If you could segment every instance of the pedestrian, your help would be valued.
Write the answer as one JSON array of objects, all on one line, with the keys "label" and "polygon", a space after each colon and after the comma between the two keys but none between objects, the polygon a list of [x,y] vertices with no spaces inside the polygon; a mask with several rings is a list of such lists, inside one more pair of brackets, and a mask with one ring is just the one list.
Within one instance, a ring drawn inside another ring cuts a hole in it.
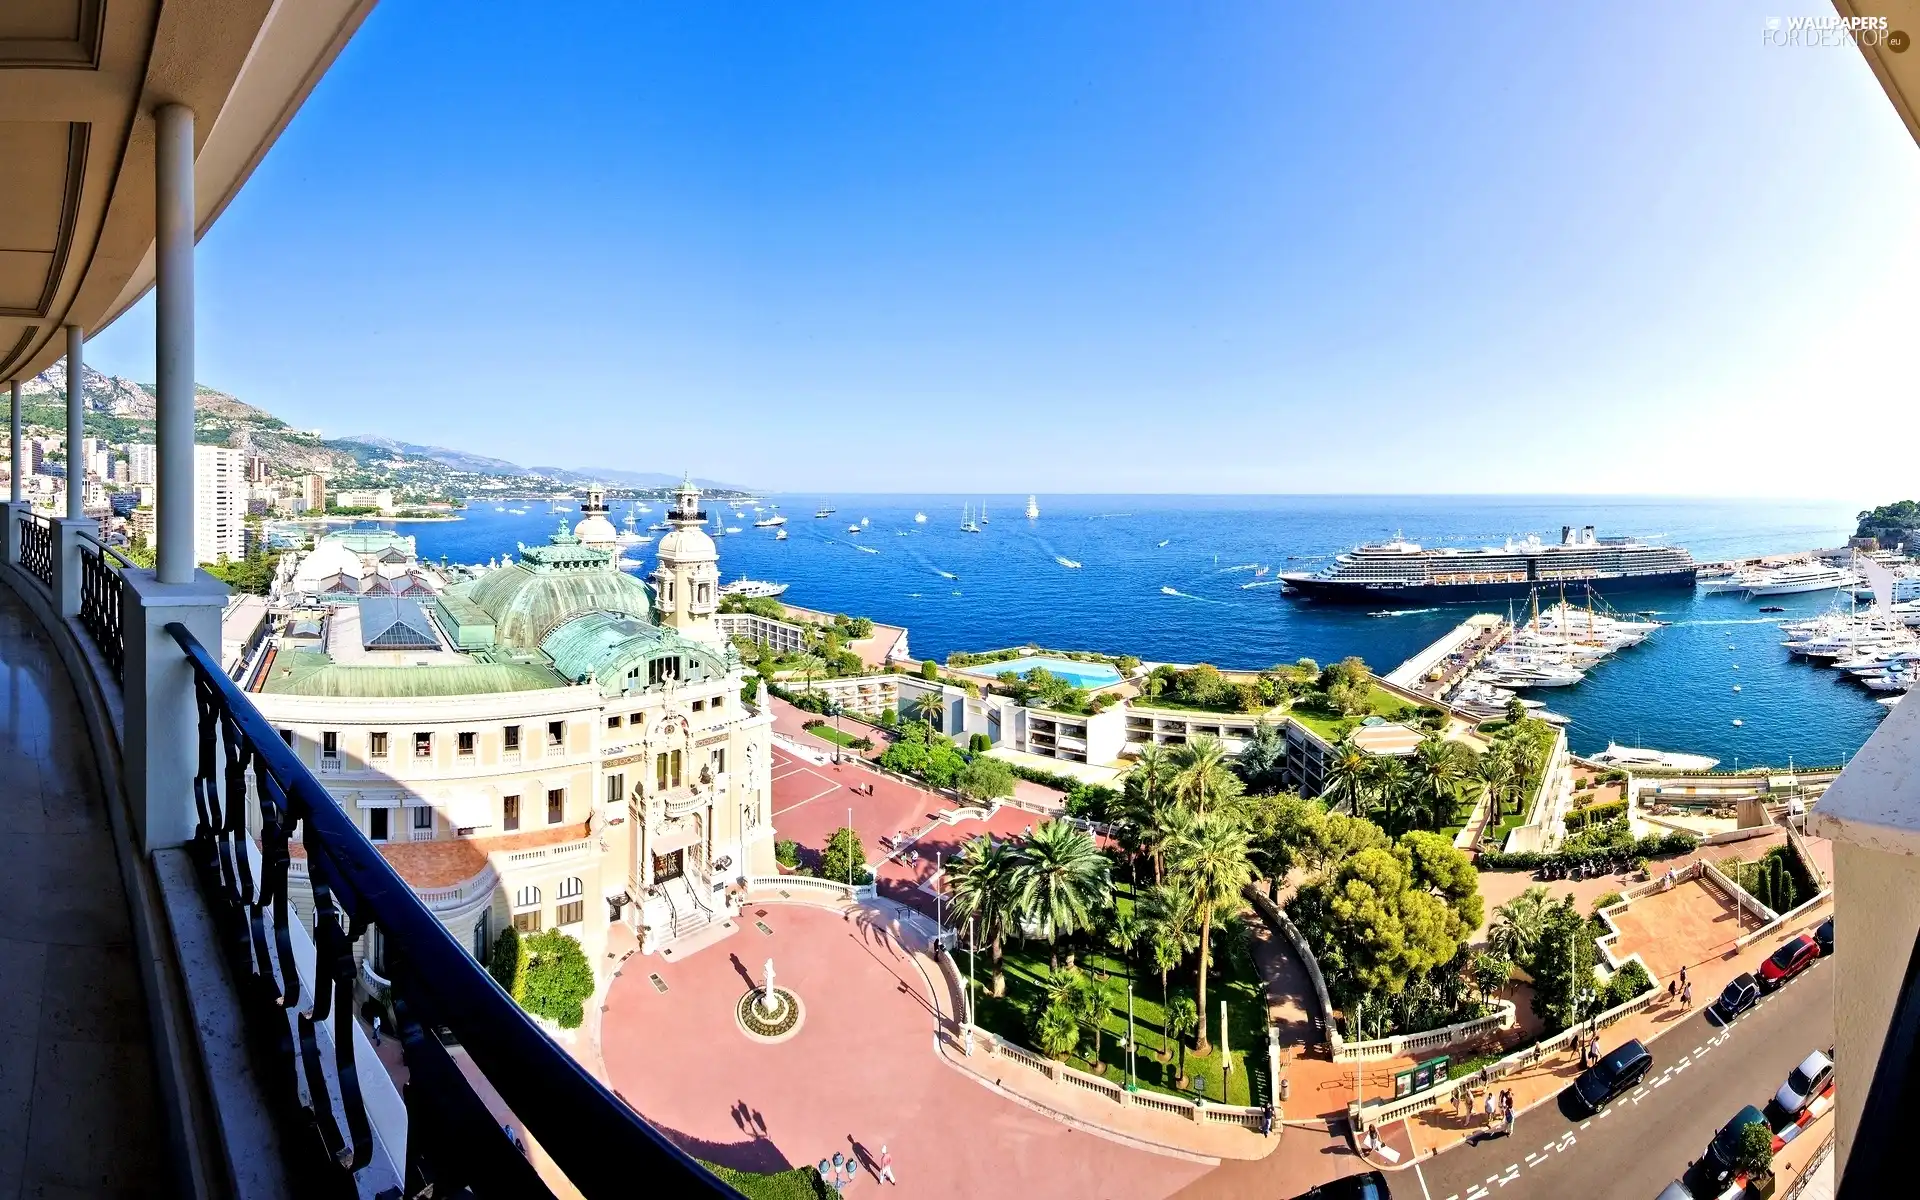
[{"label": "pedestrian", "polygon": [[1683,989],[1689,987],[1689,979],[1686,965],[1683,964],[1680,968],[1679,976],[1679,980]]},{"label": "pedestrian", "polygon": [[1511,1134],[1514,1120],[1514,1099],[1511,1089],[1505,1089],[1502,1094],[1503,1121],[1506,1133]]},{"label": "pedestrian", "polygon": [[1484,1106],[1485,1123],[1488,1128],[1492,1127],[1498,1104],[1498,1097],[1493,1090],[1489,1089],[1485,1097]]},{"label": "pedestrian", "polygon": [[1690,982],[1683,985],[1681,992],[1681,998],[1683,1011],[1690,1011],[1692,998],[1692,988]]},{"label": "pedestrian", "polygon": [[1670,978],[1668,988],[1668,992],[1669,1000],[1671,1001],[1677,998],[1678,990],[1678,984],[1677,979]]},{"label": "pedestrian", "polygon": [[887,1147],[884,1143],[880,1150],[876,1180],[882,1180],[897,1185],[897,1180],[894,1175],[891,1155]]},{"label": "pedestrian", "polygon": [[372,1019],[371,1024],[373,1045],[377,1048],[382,1044],[382,1020],[379,1015],[375,1015]]}]

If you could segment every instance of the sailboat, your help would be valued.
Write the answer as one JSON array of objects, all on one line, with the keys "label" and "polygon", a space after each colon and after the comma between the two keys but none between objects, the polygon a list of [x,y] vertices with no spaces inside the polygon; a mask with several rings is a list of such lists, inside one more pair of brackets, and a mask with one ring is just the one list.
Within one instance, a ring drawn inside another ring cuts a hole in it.
[{"label": "sailboat", "polygon": [[962,532],[973,533],[981,532],[980,526],[972,519],[970,506],[963,503],[963,518],[960,528]]},{"label": "sailboat", "polygon": [[1040,516],[1040,511],[1037,505],[1037,499],[1035,495],[1030,495],[1025,510],[1025,515],[1027,519],[1032,520],[1036,519]]},{"label": "sailboat", "polygon": [[986,513],[986,510],[983,501],[978,518],[978,524],[983,525],[991,522]]},{"label": "sailboat", "polygon": [[616,544],[623,547],[637,545],[653,540],[638,533],[636,518],[633,511],[629,510],[624,523],[624,530],[617,534],[615,540]]}]

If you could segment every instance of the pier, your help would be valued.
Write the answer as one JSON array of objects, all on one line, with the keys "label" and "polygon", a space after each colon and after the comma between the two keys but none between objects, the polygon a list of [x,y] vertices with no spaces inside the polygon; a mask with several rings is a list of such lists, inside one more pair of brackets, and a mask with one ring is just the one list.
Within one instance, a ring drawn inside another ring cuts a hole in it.
[{"label": "pier", "polygon": [[[1386,682],[1436,700],[1440,698],[1473,666],[1504,639],[1508,628],[1505,618],[1494,614],[1475,614],[1384,676]],[[1429,681],[1426,677],[1437,668],[1444,668],[1441,679]]]}]

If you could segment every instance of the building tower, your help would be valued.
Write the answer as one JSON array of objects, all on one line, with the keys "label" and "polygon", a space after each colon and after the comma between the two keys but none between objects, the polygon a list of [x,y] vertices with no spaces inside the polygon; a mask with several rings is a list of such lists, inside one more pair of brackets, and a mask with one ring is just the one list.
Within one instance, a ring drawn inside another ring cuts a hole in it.
[{"label": "building tower", "polygon": [[660,622],[688,638],[718,647],[725,641],[712,618],[718,603],[719,572],[715,544],[702,528],[708,515],[699,507],[699,491],[687,477],[676,490],[676,506],[667,516],[674,529],[663,535],[657,549],[658,562],[652,578]]},{"label": "building tower", "polygon": [[582,520],[575,525],[573,533],[580,543],[594,549],[611,551],[616,549],[617,531],[606,515],[609,511],[605,501],[605,489],[601,484],[595,483],[588,488],[586,501],[581,506]]}]

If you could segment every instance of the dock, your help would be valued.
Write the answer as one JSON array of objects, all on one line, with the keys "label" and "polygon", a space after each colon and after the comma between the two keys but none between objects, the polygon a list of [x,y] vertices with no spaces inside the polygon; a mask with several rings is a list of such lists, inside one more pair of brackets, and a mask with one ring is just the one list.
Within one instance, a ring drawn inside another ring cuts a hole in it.
[{"label": "dock", "polygon": [[[1508,629],[1507,619],[1496,614],[1475,614],[1431,644],[1408,659],[1383,678],[1386,682],[1437,700],[1487,653],[1501,643]],[[1436,681],[1426,678],[1437,669],[1443,669],[1442,677]]]}]

